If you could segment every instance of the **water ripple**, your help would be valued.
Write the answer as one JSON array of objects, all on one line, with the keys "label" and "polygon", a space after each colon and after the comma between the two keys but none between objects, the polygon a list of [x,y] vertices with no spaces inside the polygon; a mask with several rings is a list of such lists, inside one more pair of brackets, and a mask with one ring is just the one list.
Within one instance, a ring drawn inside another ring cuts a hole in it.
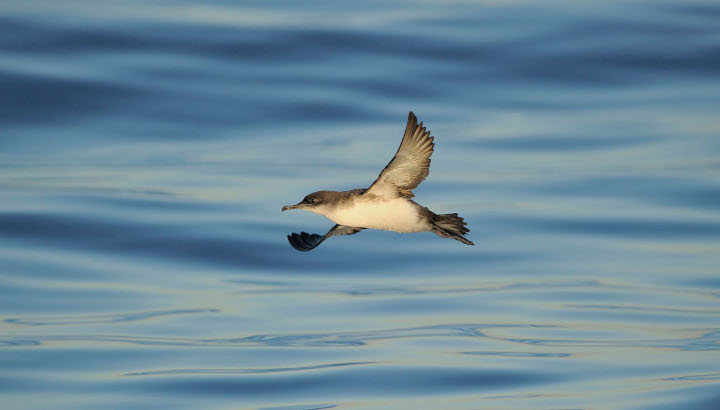
[{"label": "water ripple", "polygon": [[477,141],[472,141],[465,144],[471,147],[518,152],[528,151],[531,152],[546,152],[555,154],[566,151],[572,152],[598,150],[608,150],[619,149],[656,142],[658,140],[644,137],[614,137],[604,136],[600,137],[586,136],[579,137],[577,136],[568,137],[550,136],[517,136],[519,137],[496,139],[485,139]]},{"label": "water ripple", "polygon": [[215,377],[208,375],[197,377],[190,375],[175,375],[171,377],[143,378],[142,381],[124,383],[134,391],[190,392],[197,394],[214,396],[221,395],[239,396],[243,397],[272,394],[296,394],[300,392],[326,396],[338,394],[340,388],[344,397],[351,397],[356,394],[384,395],[427,395],[469,391],[476,392],[501,390],[516,387],[546,384],[563,379],[552,372],[546,371],[514,371],[468,367],[430,366],[408,366],[387,365],[383,366],[360,366],[340,368],[332,372],[309,372],[298,375],[280,373],[271,377]]},{"label": "water ripple", "polygon": [[457,324],[357,332],[316,333],[308,334],[262,334],[240,337],[218,338],[186,338],[109,335],[52,335],[28,337],[20,337],[0,339],[0,345],[7,346],[31,344],[37,345],[52,342],[74,342],[79,341],[101,343],[127,343],[141,345],[172,346],[226,346],[319,347],[353,347],[369,345],[372,341],[429,338],[467,337],[526,344],[540,346],[587,346],[617,348],[638,347],[672,349],[688,351],[707,351],[720,350],[720,330],[709,330],[695,337],[667,339],[614,339],[598,340],[590,335],[586,338],[568,338],[564,339],[503,337],[495,334],[494,330],[505,329],[555,329],[560,327],[551,325],[469,324]]},{"label": "water ripple", "polygon": [[720,380],[720,373],[711,373],[707,374],[701,374],[682,376],[670,377],[662,380],[677,381],[711,381]]},{"label": "water ripple", "polygon": [[315,405],[296,405],[273,407],[264,407],[258,410],[322,410],[329,409],[337,407],[337,405],[331,404],[317,404]]},{"label": "water ripple", "polygon": [[[363,346],[375,340],[388,340],[445,337],[465,337],[482,338],[486,335],[478,329],[501,328],[552,328],[556,326],[548,325],[473,324],[472,324],[457,324],[381,330],[362,332],[345,332],[301,334],[261,334],[241,337],[219,338],[186,338],[108,335],[57,335],[37,336],[33,339],[38,343],[80,341],[96,342],[125,343],[144,345],[185,346],[269,346],[284,347],[292,346],[313,347],[342,346]],[[0,339],[0,343],[10,346],[21,338],[9,338]]]},{"label": "water ripple", "polygon": [[349,366],[367,365],[377,363],[375,362],[347,362],[345,363],[338,363],[317,365],[296,367],[278,368],[252,369],[181,369],[165,370],[138,372],[125,374],[127,376],[144,376],[163,375],[186,374],[240,374],[263,373],[280,373],[302,371],[325,369]]},{"label": "water ripple", "polygon": [[502,340],[519,343],[540,346],[574,346],[578,347],[587,346],[599,347],[620,348],[634,347],[639,348],[650,348],[673,349],[684,351],[713,351],[720,350],[720,330],[713,329],[696,337],[669,339],[636,339],[614,340],[576,339],[541,339],[519,338],[499,338]]},{"label": "water ripple", "polygon": [[[357,297],[385,295],[434,295],[485,292],[499,292],[526,291],[546,289],[590,288],[597,289],[628,289],[627,285],[616,285],[593,280],[546,281],[540,282],[520,282],[490,286],[478,287],[474,286],[454,287],[447,287],[440,285],[421,287],[406,286],[384,287],[376,287],[365,285],[358,285],[354,286],[329,284],[319,287],[315,284],[306,285],[298,282],[239,279],[231,279],[226,282],[242,285],[243,289],[237,291],[244,294],[306,293],[334,293]],[[244,285],[256,285],[252,288],[248,288]]]},{"label": "water ripple", "polygon": [[544,232],[549,232],[590,235],[641,238],[662,241],[671,238],[720,238],[720,223],[708,221],[685,221],[679,220],[627,218],[571,218],[549,217],[527,217],[515,216],[511,218],[501,218],[503,223],[510,224],[527,229],[533,229]]},{"label": "water ripple", "polygon": [[103,324],[146,320],[158,317],[165,316],[211,313],[218,313],[219,309],[177,309],[173,310],[148,312],[123,313],[104,315],[81,315],[44,317],[10,318],[4,320],[7,323],[30,326],[43,326],[76,325]]},{"label": "water ripple", "polygon": [[663,307],[647,306],[625,305],[599,304],[568,304],[564,306],[569,308],[591,310],[611,310],[632,311],[649,312],[672,313],[692,314],[713,315],[720,315],[720,310],[699,309],[677,308]]},{"label": "water ripple", "polygon": [[492,356],[509,357],[532,358],[550,358],[569,357],[573,355],[569,353],[548,353],[526,352],[496,352],[474,351],[469,351],[467,352],[460,352],[461,354],[470,355]]}]

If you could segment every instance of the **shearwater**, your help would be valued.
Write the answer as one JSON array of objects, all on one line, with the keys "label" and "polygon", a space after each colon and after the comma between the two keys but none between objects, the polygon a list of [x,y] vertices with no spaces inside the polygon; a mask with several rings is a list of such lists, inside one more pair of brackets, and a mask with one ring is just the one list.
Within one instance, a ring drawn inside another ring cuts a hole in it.
[{"label": "shearwater", "polygon": [[454,239],[468,245],[475,245],[463,236],[469,232],[462,217],[457,214],[437,214],[409,199],[415,196],[412,192],[429,174],[430,159],[434,148],[433,138],[411,110],[404,135],[396,154],[369,188],[344,191],[320,191],[309,194],[299,204],[282,206],[282,211],[294,209],[304,209],[324,216],[337,224],[324,235],[303,233],[288,235],[289,243],[298,251],[310,251],[328,238],[339,235],[351,235],[366,229],[377,229],[404,233],[433,232],[442,237]]}]

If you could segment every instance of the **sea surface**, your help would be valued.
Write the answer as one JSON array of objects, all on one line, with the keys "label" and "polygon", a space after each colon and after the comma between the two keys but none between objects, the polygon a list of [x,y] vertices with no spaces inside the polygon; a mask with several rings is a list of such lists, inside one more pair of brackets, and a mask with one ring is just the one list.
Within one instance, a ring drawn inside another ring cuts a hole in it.
[{"label": "sea surface", "polygon": [[[53,1],[3,0],[0,4],[0,409],[363,409],[720,408],[720,4],[714,1],[293,1]],[[433,132],[436,144],[429,178],[415,191],[417,201],[438,213],[457,212],[467,220],[474,248],[428,233],[407,235],[376,231],[332,238],[310,253],[295,252],[285,236],[293,232],[325,233],[334,223],[312,213],[279,211],[313,190],[367,188],[397,149],[410,109]]]}]

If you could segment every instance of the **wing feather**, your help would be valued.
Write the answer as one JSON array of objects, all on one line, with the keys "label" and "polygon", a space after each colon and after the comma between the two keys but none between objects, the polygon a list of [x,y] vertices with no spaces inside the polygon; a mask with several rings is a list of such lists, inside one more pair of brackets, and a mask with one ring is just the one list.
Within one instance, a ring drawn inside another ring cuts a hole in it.
[{"label": "wing feather", "polygon": [[325,240],[331,237],[339,235],[351,235],[359,232],[365,228],[350,227],[341,225],[336,225],[328,231],[324,236],[317,234],[311,234],[304,232],[287,235],[289,242],[294,249],[305,252],[313,249],[320,245]]},{"label": "wing feather", "polygon": [[429,174],[430,158],[434,149],[434,138],[424,126],[422,122],[418,124],[417,119],[413,112],[410,112],[405,132],[401,143],[395,155],[366,192],[366,194],[376,195],[384,197],[396,197],[400,195],[410,198],[414,196],[412,192]]}]

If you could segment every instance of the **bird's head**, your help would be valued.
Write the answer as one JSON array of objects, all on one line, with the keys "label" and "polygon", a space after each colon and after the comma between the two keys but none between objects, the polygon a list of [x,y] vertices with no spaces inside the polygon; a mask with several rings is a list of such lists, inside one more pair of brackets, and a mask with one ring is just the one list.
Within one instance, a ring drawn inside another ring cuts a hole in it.
[{"label": "bird's head", "polygon": [[282,211],[297,209],[302,209],[323,215],[329,207],[334,192],[330,191],[318,191],[307,195],[298,204],[292,205],[287,205],[282,207]]}]

